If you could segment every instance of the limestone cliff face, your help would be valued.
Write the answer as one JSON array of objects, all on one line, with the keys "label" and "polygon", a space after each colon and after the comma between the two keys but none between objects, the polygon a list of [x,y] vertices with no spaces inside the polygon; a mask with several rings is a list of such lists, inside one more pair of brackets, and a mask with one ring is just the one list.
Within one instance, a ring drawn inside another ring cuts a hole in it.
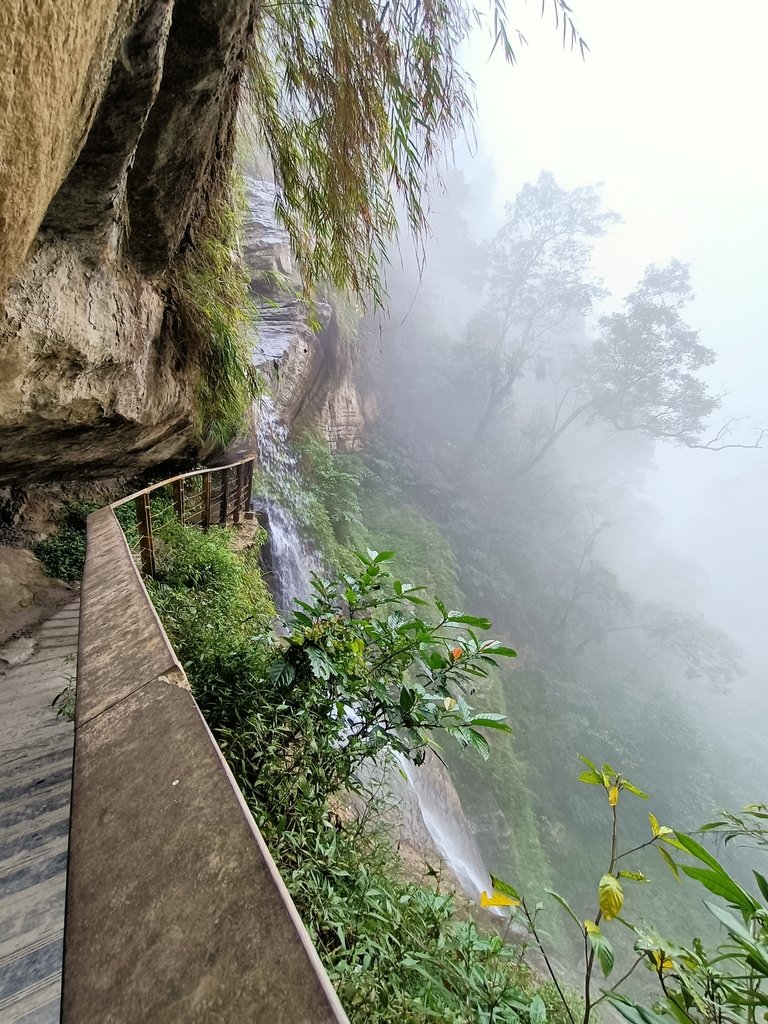
[{"label": "limestone cliff face", "polygon": [[313,313],[295,295],[300,284],[293,262],[287,234],[276,222],[274,212],[274,186],[268,181],[251,176],[247,183],[247,196],[250,212],[245,241],[245,257],[252,274],[252,289],[260,310],[256,360],[270,380],[277,407],[288,426],[296,430],[311,426],[321,431],[334,449],[349,451],[360,449],[365,428],[375,415],[372,400],[362,398],[355,380],[354,369],[343,350],[337,316],[331,304],[319,301]]},{"label": "limestone cliff face", "polygon": [[175,261],[188,241],[228,165],[237,101],[238,83],[256,0],[37,0],[4,0],[0,20],[0,483],[116,473],[123,468],[139,469],[192,450],[192,367],[176,327],[169,283]]}]

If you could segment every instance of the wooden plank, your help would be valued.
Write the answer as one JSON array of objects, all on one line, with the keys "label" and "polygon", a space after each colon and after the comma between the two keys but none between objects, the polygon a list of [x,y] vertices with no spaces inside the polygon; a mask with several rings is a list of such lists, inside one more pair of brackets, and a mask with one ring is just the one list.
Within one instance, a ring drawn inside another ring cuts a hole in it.
[{"label": "wooden plank", "polygon": [[136,497],[136,507],[137,521],[140,540],[140,552],[142,569],[145,575],[154,578],[156,570],[151,518],[149,494],[145,492]]},{"label": "wooden plank", "polygon": [[247,479],[245,499],[244,500],[244,509],[249,510],[251,505],[253,485],[254,467],[254,461],[252,458],[246,466]]}]

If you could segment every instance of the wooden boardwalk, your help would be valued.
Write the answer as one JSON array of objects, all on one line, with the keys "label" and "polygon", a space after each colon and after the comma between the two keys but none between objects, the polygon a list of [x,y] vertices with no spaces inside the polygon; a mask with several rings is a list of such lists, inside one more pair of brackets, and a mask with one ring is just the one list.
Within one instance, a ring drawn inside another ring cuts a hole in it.
[{"label": "wooden boardwalk", "polygon": [[73,724],[56,716],[50,703],[75,671],[79,601],[74,601],[37,627],[30,638],[14,641],[0,648],[0,767],[0,1024],[58,1024],[60,1009],[62,948],[73,741]]}]

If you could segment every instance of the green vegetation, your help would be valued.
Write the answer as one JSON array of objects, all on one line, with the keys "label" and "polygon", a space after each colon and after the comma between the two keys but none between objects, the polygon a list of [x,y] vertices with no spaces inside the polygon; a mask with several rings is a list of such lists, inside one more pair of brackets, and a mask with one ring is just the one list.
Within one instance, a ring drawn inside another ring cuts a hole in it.
[{"label": "green vegetation", "polygon": [[[74,499],[65,501],[55,517],[55,532],[32,545],[33,552],[40,560],[47,574],[52,577],[71,584],[81,581],[85,563],[86,543],[86,523],[88,516],[107,503]],[[116,516],[130,540],[135,538],[135,509],[131,506],[124,506],[116,510]]]},{"label": "green vegetation", "polygon": [[94,503],[72,500],[65,502],[57,514],[55,521],[56,529],[52,535],[34,544],[32,550],[42,563],[48,575],[73,584],[81,579],[84,567],[86,542],[85,535],[87,517],[100,506]]},{"label": "green vegetation", "polygon": [[219,184],[219,194],[208,205],[204,219],[191,245],[186,248],[176,271],[175,281],[179,327],[195,368],[194,412],[196,432],[201,442],[221,449],[245,428],[247,414],[261,386],[260,378],[252,363],[252,346],[248,336],[255,331],[258,312],[250,293],[250,274],[241,257],[242,229],[247,210],[242,179],[234,173],[230,181]]},{"label": "green vegetation", "polygon": [[[69,721],[74,721],[76,706],[76,673],[68,671],[63,674],[67,685],[51,700],[51,705],[56,712],[56,716],[64,718]],[[67,655],[63,660],[63,667],[68,668],[75,660],[75,655]]]},{"label": "green vegetation", "polygon": [[[768,996],[768,880],[759,872],[753,871],[759,898],[740,885],[714,856],[691,836],[661,824],[654,814],[648,811],[649,836],[622,850],[619,845],[619,806],[624,793],[646,800],[648,796],[608,763],[601,766],[580,755],[586,767],[578,778],[584,784],[599,787],[606,797],[611,816],[606,869],[594,886],[595,904],[590,916],[583,920],[566,898],[550,889],[547,894],[567,916],[566,923],[576,930],[582,950],[583,1000],[580,1024],[588,1024],[598,1006],[606,1000],[631,1024],[712,1024],[754,1024],[759,1015],[765,1020]],[[645,888],[650,879],[637,867],[640,858],[653,848],[678,882],[682,873],[729,906],[730,910],[705,900],[706,909],[725,931],[728,939],[709,951],[698,937],[685,946],[664,937],[642,918],[633,923],[625,908],[625,886]],[[531,938],[543,958],[570,1024],[577,1024],[571,1000],[565,993],[560,972],[552,960],[541,922],[543,905],[531,903],[506,881],[492,876],[495,893],[523,917]],[[725,837],[725,843],[738,838],[762,848],[768,845],[767,815],[765,805],[749,805],[740,815],[724,812],[723,819],[704,825],[700,831]],[[657,981],[662,999],[651,1010],[621,991],[640,966]],[[635,943],[623,964],[608,937],[611,929],[629,932]],[[604,982],[595,982],[599,966]]]},{"label": "green vegetation", "polygon": [[[357,574],[317,582],[313,603],[298,606],[282,638],[267,629],[273,612],[256,565],[256,550],[235,556],[231,546],[236,532],[219,528],[205,532],[178,526],[159,551],[157,580],[148,582],[153,598],[186,669],[200,706],[229,762],[352,1021],[362,1022],[519,1022],[565,1021],[554,988],[540,983],[502,936],[473,922],[430,870],[421,881],[406,881],[380,818],[381,795],[369,793],[364,767],[393,747],[416,762],[441,731],[487,755],[485,732],[505,730],[504,716],[473,712],[466,699],[499,658],[514,653],[479,636],[490,623],[430,604],[432,623],[419,616],[427,607],[423,590],[398,581],[388,570],[392,553],[360,555]],[[343,812],[344,793],[357,793],[358,814]]]},{"label": "green vegetation", "polygon": [[[277,208],[309,286],[328,282],[365,300],[383,301],[381,267],[387,265],[387,248],[397,229],[395,197],[401,202],[409,226],[418,241],[426,234],[428,198],[443,147],[472,122],[471,80],[461,66],[460,51],[472,22],[488,24],[495,49],[499,47],[510,64],[516,60],[504,1],[490,0],[485,11],[464,0],[393,0],[348,0],[329,9],[313,4],[266,4],[260,10],[248,62],[247,91],[256,129],[272,158],[278,190]],[[565,0],[552,0],[555,23],[572,45],[585,49]]]}]

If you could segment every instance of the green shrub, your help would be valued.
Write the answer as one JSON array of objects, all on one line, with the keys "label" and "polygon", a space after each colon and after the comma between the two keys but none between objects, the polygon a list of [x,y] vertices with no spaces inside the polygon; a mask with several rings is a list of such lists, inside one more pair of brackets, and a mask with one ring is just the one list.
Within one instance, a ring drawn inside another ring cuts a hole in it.
[{"label": "green shrub", "polygon": [[176,284],[181,333],[195,363],[196,377],[194,400],[195,428],[201,442],[221,450],[246,427],[248,413],[260,387],[260,377],[252,363],[252,348],[249,337],[255,328],[258,312],[250,296],[250,274],[241,257],[241,233],[245,202],[240,180],[221,185],[222,194],[209,206],[206,218],[193,245],[187,249],[177,271]]},{"label": "green shrub", "polygon": [[[314,602],[297,608],[282,638],[266,630],[271,612],[252,552],[234,556],[231,530],[198,531],[182,527],[164,534],[157,579],[148,583],[152,596],[186,669],[197,700],[232,769],[352,1021],[366,1024],[476,1021],[499,1024],[540,1019],[541,1003],[553,1008],[552,1020],[562,1020],[562,1011],[519,960],[519,952],[492,930],[487,932],[461,914],[433,871],[423,883],[403,882],[397,857],[383,829],[370,822],[381,795],[371,796],[361,781],[360,767],[392,744],[418,761],[431,732],[437,728],[485,751],[482,725],[504,727],[499,717],[474,715],[464,697],[503,649],[476,636],[489,623],[436,608],[439,625],[421,619],[422,593],[395,580],[387,570],[390,553],[360,555],[359,572],[331,582],[317,581]],[[338,793],[352,787],[368,800],[367,809],[351,821],[338,814]]]},{"label": "green shrub", "polygon": [[82,577],[85,562],[86,542],[86,521],[88,516],[100,506],[94,503],[76,500],[71,500],[64,503],[56,517],[56,532],[32,546],[33,553],[40,559],[47,574],[68,583],[78,582]]}]

